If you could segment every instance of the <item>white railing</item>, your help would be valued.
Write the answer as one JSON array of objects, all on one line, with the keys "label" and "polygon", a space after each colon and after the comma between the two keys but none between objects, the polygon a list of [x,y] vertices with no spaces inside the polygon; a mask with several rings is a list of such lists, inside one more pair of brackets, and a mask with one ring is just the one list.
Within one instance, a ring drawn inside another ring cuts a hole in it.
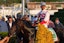
[{"label": "white railing", "polygon": [[[39,10],[30,10],[30,12],[29,10],[30,14],[35,15],[39,14],[37,13],[41,11]],[[48,10],[48,12],[52,15],[54,15],[54,12],[58,12],[58,10]]]},{"label": "white railing", "polygon": [[9,15],[15,15],[20,12],[21,12],[21,8],[9,7],[2,7],[2,9],[0,9],[0,15],[4,16]]}]

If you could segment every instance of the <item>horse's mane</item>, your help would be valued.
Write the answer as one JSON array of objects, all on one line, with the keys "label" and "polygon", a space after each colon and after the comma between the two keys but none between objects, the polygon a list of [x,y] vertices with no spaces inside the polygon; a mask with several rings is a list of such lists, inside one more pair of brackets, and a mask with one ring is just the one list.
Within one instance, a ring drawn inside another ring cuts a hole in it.
[{"label": "horse's mane", "polygon": [[10,35],[13,35],[17,30],[18,32],[22,30],[20,29],[24,29],[24,24],[22,20],[23,19],[17,19],[19,20],[15,21],[15,23],[11,29],[10,31]]},{"label": "horse's mane", "polygon": [[23,20],[22,19],[18,19],[15,23],[15,25],[11,28],[10,32],[12,36],[14,32],[18,32],[20,31],[23,32],[21,31],[26,32],[30,32],[32,34],[31,30],[25,26]]}]

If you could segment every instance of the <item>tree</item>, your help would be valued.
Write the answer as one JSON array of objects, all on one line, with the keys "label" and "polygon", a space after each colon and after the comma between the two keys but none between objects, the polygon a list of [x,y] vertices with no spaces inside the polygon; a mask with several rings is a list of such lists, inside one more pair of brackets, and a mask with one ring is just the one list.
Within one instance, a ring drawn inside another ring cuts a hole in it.
[{"label": "tree", "polygon": [[21,0],[0,0],[0,5],[4,4],[7,5],[14,3],[21,3]]},{"label": "tree", "polygon": [[62,2],[64,0],[29,0],[32,2],[42,2],[40,1],[49,2],[54,2],[59,1],[57,2]]}]

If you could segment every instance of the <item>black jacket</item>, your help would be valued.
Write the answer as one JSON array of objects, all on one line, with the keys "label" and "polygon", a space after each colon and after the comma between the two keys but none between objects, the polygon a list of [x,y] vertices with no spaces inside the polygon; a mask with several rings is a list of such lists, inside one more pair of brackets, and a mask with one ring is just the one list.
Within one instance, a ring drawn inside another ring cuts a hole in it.
[{"label": "black jacket", "polygon": [[6,21],[8,29],[8,34],[10,34],[10,30],[13,26],[15,23],[16,22],[12,22],[12,27],[10,29],[9,23],[10,22]]}]

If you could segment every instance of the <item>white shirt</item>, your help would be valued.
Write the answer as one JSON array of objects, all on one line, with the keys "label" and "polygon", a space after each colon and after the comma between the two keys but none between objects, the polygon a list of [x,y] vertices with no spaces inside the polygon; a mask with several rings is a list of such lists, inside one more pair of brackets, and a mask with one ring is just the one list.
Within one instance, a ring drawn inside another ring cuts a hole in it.
[{"label": "white shirt", "polygon": [[12,23],[9,23],[10,29],[12,27]]}]

